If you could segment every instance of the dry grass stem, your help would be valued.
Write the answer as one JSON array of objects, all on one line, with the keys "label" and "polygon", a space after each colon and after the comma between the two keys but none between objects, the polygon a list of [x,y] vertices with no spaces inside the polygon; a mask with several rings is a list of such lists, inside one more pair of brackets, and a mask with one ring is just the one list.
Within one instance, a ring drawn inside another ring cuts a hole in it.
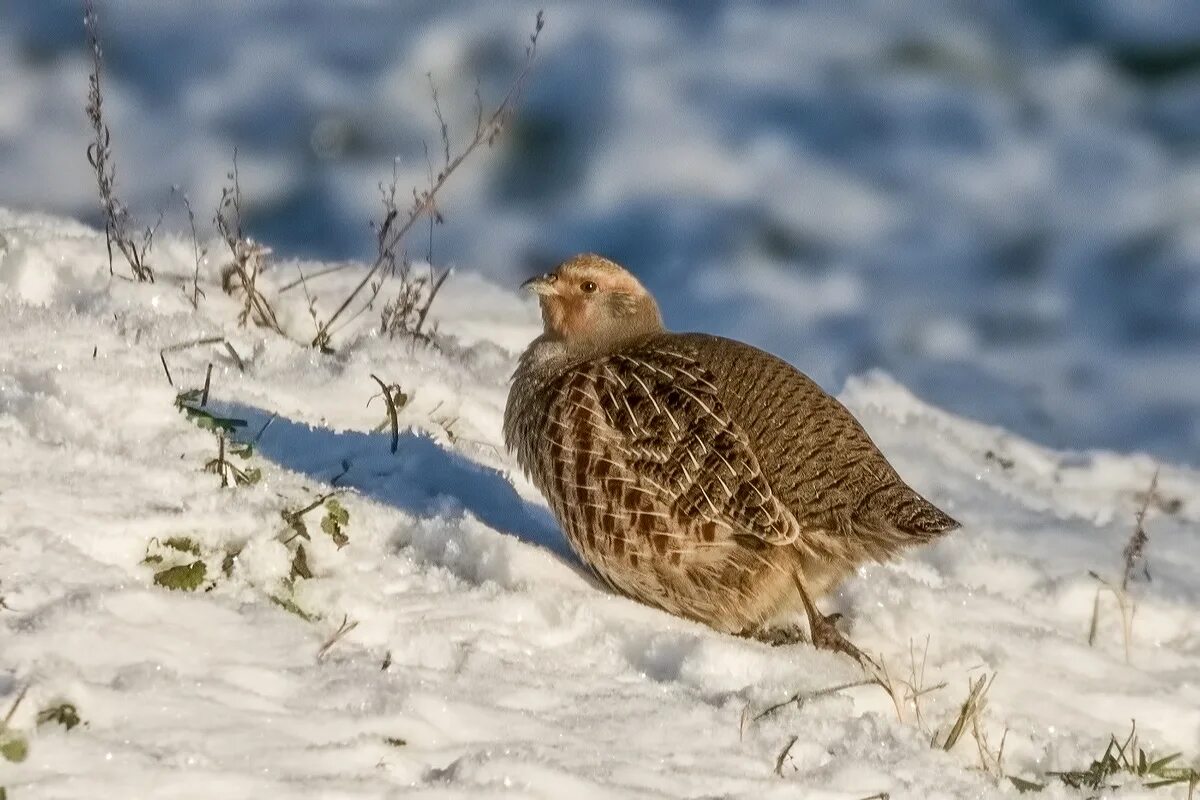
[{"label": "dry grass stem", "polygon": [[7,727],[24,699],[29,689],[29,685],[26,685],[17,695],[4,718],[0,723],[0,729]]},{"label": "dry grass stem", "polygon": [[137,227],[128,209],[115,193],[116,173],[113,160],[111,132],[104,118],[102,73],[103,69],[103,52],[100,42],[98,18],[92,0],[83,0],[84,23],[88,48],[91,52],[91,67],[87,100],[85,110],[93,131],[93,138],[86,150],[87,159],[95,175],[99,197],[105,220],[105,231],[110,275],[114,275],[113,264],[113,251],[114,247],[122,254],[129,266],[135,281],[142,282],[154,282],[154,273],[147,260],[158,224],[143,231],[139,241],[135,241],[131,230]]},{"label": "dry grass stem", "polygon": [[[448,132],[443,126],[445,163],[426,190],[415,191],[413,202],[403,220],[397,224],[399,214],[394,202],[394,196],[385,192],[385,218],[377,228],[378,255],[371,267],[320,328],[312,341],[314,347],[327,348],[337,323],[366,289],[370,291],[370,297],[355,315],[370,307],[380,291],[389,269],[394,269],[401,241],[419,220],[427,215],[434,218],[439,214],[435,200],[446,182],[477,149],[484,145],[491,146],[507,127],[519,102],[534,63],[537,41],[544,25],[544,14],[539,10],[526,52],[524,65],[498,106],[485,120],[481,113],[477,118],[474,136],[456,155],[451,155]],[[433,277],[421,302],[417,305],[410,333],[420,335],[430,307],[445,280],[446,273]],[[444,125],[439,103],[435,100],[435,113],[439,118],[439,125]]]},{"label": "dry grass stem", "polygon": [[186,349],[193,347],[224,342],[229,345],[223,336],[211,336],[168,345],[160,350],[160,360],[169,383],[174,388],[173,379],[165,356],[168,353]]},{"label": "dry grass stem", "polygon": [[798,692],[786,700],[771,706],[756,714],[750,721],[756,722],[774,714],[783,709],[794,704],[799,711],[810,701],[836,694],[847,689],[871,685],[877,683],[873,678],[840,684],[810,692]]},{"label": "dry grass stem", "polygon": [[[397,453],[399,438],[399,429],[397,405],[393,392],[393,388],[384,383],[379,377],[372,373],[370,376],[379,386],[386,404],[391,431],[391,441],[390,450],[393,454]],[[400,391],[397,385],[394,390]]]},{"label": "dry grass stem", "polygon": [[209,396],[213,366],[211,362],[207,365],[204,382],[202,389],[200,401],[200,406],[203,407],[207,406]]},{"label": "dry grass stem", "polygon": [[1137,512],[1135,518],[1135,529],[1123,551],[1124,569],[1121,586],[1122,590],[1127,590],[1140,564],[1143,575],[1149,581],[1149,574],[1148,567],[1145,562],[1145,549],[1148,542],[1148,535],[1144,526],[1145,518],[1150,505],[1156,494],[1160,469],[1156,468],[1144,498],[1143,503]]},{"label": "dry grass stem", "polygon": [[201,265],[203,260],[207,254],[207,249],[201,247],[195,219],[195,215],[188,196],[177,187],[172,187],[172,194],[178,194],[184,207],[190,229],[194,260],[194,270],[190,290],[185,281],[181,288],[193,308],[198,310],[200,298],[205,296],[204,292],[199,286],[199,280]]},{"label": "dry grass stem", "polygon": [[318,651],[316,657],[318,662],[322,661],[334,646],[338,642],[356,628],[360,622],[356,621],[350,621],[345,614],[341,623],[338,628],[331,636],[321,647]]},{"label": "dry grass stem", "polygon": [[243,307],[238,319],[243,327],[249,321],[280,334],[284,333],[268,300],[258,287],[257,280],[263,270],[266,256],[272,251],[247,238],[244,233],[242,219],[242,203],[237,151],[235,147],[232,171],[227,174],[229,184],[223,187],[214,222],[217,229],[230,251],[231,261],[222,271],[222,289],[231,294],[239,288],[243,295]]},{"label": "dry grass stem", "polygon": [[1116,601],[1121,618],[1122,638],[1126,663],[1131,663],[1131,650],[1133,619],[1136,612],[1136,603],[1130,591],[1131,585],[1137,577],[1139,570],[1146,580],[1150,579],[1145,552],[1149,539],[1144,523],[1149,507],[1156,497],[1159,472],[1156,468],[1136,515],[1134,529],[1122,552],[1123,558],[1123,574],[1119,584],[1104,578],[1095,571],[1089,571],[1089,575],[1102,584],[1095,593],[1087,640],[1090,647],[1096,643],[1101,607],[1101,594],[1106,591],[1111,593]]},{"label": "dry grass stem", "polygon": [[780,752],[777,757],[774,769],[774,773],[779,777],[783,778],[783,765],[793,746],[798,740],[798,736],[793,735]]},{"label": "dry grass stem", "polygon": [[982,713],[986,707],[987,695],[996,676],[995,672],[989,678],[986,674],[982,675],[976,680],[969,681],[969,689],[968,694],[961,707],[959,714],[942,744],[940,748],[948,752],[956,745],[965,731]]},{"label": "dry grass stem", "polygon": [[943,681],[931,686],[925,686],[925,673],[930,639],[927,635],[924,646],[922,658],[919,667],[915,656],[915,649],[914,642],[910,639],[909,653],[910,657],[910,676],[908,681],[903,684],[905,688],[905,699],[912,704],[918,728],[923,731],[929,732],[921,708],[921,697],[944,688],[949,684]]},{"label": "dry grass stem", "polygon": [[1003,762],[1004,750],[1008,733],[1008,727],[1004,731],[998,748],[994,753],[989,744],[986,734],[982,727],[978,714],[972,720],[972,734],[977,746],[981,768],[988,775],[998,780],[1004,778]]}]

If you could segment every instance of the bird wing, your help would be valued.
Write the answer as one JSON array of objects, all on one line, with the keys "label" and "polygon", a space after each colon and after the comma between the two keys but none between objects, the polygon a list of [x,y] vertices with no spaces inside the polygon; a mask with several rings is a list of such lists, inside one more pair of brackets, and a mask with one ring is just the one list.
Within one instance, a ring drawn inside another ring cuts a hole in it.
[{"label": "bird wing", "polygon": [[926,542],[958,527],[958,523],[907,485],[880,452],[862,426],[844,406],[787,362],[743,343],[702,334],[681,334],[672,336],[675,347],[693,354],[708,367],[728,411],[738,422],[750,442],[780,501],[796,516],[809,549],[820,553],[825,561],[885,560],[905,546]]},{"label": "bird wing", "polygon": [[[586,548],[617,552],[650,544],[658,554],[675,556],[708,550],[713,555],[736,541],[756,546],[796,544],[800,533],[796,518],[775,494],[746,435],[725,409],[713,378],[694,357],[666,346],[649,345],[585,361],[560,378],[548,406],[549,474],[557,477],[561,516]],[[599,548],[597,537],[607,537]]]}]

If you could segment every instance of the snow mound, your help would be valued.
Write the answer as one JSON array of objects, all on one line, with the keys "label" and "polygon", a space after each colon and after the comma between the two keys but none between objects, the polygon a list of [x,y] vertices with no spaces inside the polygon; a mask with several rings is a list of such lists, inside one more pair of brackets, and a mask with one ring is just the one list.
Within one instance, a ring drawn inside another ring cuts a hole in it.
[{"label": "snow mound", "polygon": [[[929,744],[933,728],[946,734],[973,678],[997,672],[980,727],[994,746],[1007,728],[1004,771],[1029,778],[1085,766],[1135,719],[1144,744],[1196,756],[1200,738],[1200,590],[1193,564],[1200,547],[1200,472],[1163,465],[1147,521],[1151,581],[1132,585],[1137,604],[1127,662],[1116,604],[1103,594],[1094,647],[1086,642],[1098,584],[1088,571],[1119,581],[1122,551],[1156,464],[1139,455],[1058,452],[929,406],[881,372],[853,378],[841,395],[910,483],[965,523],[962,531],[895,564],[865,568],[833,598],[852,637],[903,679],[924,660],[924,685],[948,684],[898,711],[877,685],[846,689],[754,720],[756,713],[793,695],[862,679],[856,666],[830,654],[734,639],[613,596],[595,584],[570,554],[545,506],[501,447],[500,420],[515,353],[538,329],[533,304],[470,273],[453,277],[435,308],[436,346],[379,337],[370,313],[339,334],[333,355],[312,351],[308,301],[296,291],[278,296],[287,338],[235,326],[237,303],[209,281],[197,311],[182,289],[193,269],[191,243],[165,236],[154,253],[159,282],[145,286],[109,276],[103,235],[69,221],[0,210],[0,701],[0,717],[27,687],[6,728],[30,745],[24,762],[0,762],[0,782],[13,798],[135,797],[596,797],[976,797],[1015,793],[983,772],[970,736],[948,753]],[[253,453],[225,457],[254,482],[226,488],[205,466],[218,456],[217,438],[175,407],[178,392],[200,388],[212,363],[210,414],[230,422]],[[382,403],[372,373],[407,394],[394,453]],[[357,276],[350,269],[313,282],[318,313],[340,297]],[[271,292],[316,265],[283,261],[264,276]],[[83,722],[70,730],[38,714],[70,702]],[[225,337],[225,344],[162,349],[207,337]]]}]

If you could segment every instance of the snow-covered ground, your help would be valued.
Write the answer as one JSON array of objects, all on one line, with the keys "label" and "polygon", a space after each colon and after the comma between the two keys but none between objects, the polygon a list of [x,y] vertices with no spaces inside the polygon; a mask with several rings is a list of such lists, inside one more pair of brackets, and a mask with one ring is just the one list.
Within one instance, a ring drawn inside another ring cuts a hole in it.
[{"label": "snow-covered ground", "polygon": [[[1157,465],[1151,458],[1103,452],[1059,452],[928,405],[882,371],[853,377],[840,395],[910,482],[964,523],[964,529],[896,564],[866,568],[833,599],[852,638],[908,680],[911,649],[925,665],[922,686],[947,685],[897,709],[877,685],[852,688],[754,720],[763,709],[788,697],[862,679],[852,662],[805,647],[775,648],[726,636],[613,596],[589,581],[573,561],[544,505],[501,448],[500,418],[515,354],[538,329],[533,302],[474,273],[456,275],[435,307],[437,346],[379,338],[369,314],[337,338],[333,355],[314,352],[307,302],[294,290],[277,301],[286,337],[236,326],[237,303],[214,285],[210,262],[198,311],[179,288],[193,268],[191,241],[164,234],[156,248],[159,283],[143,286],[108,276],[102,234],[74,221],[0,209],[0,721],[22,690],[28,690],[0,737],[28,743],[24,761],[0,760],[0,783],[9,798],[699,797],[918,798],[1015,796],[1017,789],[984,773],[970,733],[948,752],[929,745],[944,738],[974,677],[996,673],[980,729],[995,750],[1005,732],[1004,773],[1051,783],[1043,798],[1087,797],[1044,774],[1083,768],[1136,719],[1143,746],[1160,755],[1181,750],[1192,767],[1200,756],[1200,472],[1164,465],[1148,516],[1150,581],[1132,585],[1137,606],[1127,664],[1116,606],[1105,596],[1094,648],[1086,642],[1097,584],[1088,571],[1116,580],[1136,509]],[[254,454],[231,462],[262,473],[256,484],[226,488],[203,466],[217,455],[217,438],[175,408],[177,393],[199,388],[213,363],[209,411],[246,422],[238,437],[256,442]],[[347,513],[340,550],[322,524],[325,505],[304,516],[309,539],[294,538],[283,516],[334,490]],[[406,392],[397,453],[379,426],[386,416],[372,374]],[[313,281],[322,314],[357,275],[347,271]],[[224,335],[245,364],[241,370],[222,344],[167,351],[172,387],[159,360],[162,347]],[[318,264],[282,261],[267,274],[268,293]],[[155,578],[175,566],[200,581],[194,593],[156,585]],[[38,714],[67,702],[83,721],[71,730]],[[1185,797],[1178,788],[1123,790],[1121,797]]]},{"label": "snow-covered ground", "polygon": [[[883,368],[926,401],[1055,446],[1145,451],[1170,461],[1200,465],[1200,4],[1193,0],[855,0],[819,3],[627,0],[617,3],[545,2],[548,22],[538,67],[514,133],[457,177],[447,194],[434,258],[507,283],[582,249],[614,256],[644,277],[675,326],[727,333],[783,353],[830,387],[870,368]],[[253,235],[286,255],[334,259],[368,257],[374,244],[365,222],[378,215],[376,185],[399,156],[402,189],[426,179],[423,139],[439,150],[426,73],[437,82],[456,142],[468,134],[476,75],[487,99],[499,97],[519,62],[538,2],[402,2],[98,0],[108,57],[106,104],[115,139],[120,190],[146,222],[169,208],[168,226],[183,227],[169,188],[182,186],[206,222],[237,146]],[[83,109],[87,67],[78,0],[1,0],[0,5],[0,205],[51,210],[96,222]]]}]

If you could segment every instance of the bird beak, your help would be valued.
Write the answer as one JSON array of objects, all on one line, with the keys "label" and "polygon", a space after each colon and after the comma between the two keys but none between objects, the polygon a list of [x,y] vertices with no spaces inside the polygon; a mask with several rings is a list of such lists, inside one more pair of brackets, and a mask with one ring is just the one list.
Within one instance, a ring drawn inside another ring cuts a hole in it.
[{"label": "bird beak", "polygon": [[541,275],[530,278],[520,285],[522,289],[527,289],[541,296],[558,294],[555,286],[558,276],[551,273]]}]

